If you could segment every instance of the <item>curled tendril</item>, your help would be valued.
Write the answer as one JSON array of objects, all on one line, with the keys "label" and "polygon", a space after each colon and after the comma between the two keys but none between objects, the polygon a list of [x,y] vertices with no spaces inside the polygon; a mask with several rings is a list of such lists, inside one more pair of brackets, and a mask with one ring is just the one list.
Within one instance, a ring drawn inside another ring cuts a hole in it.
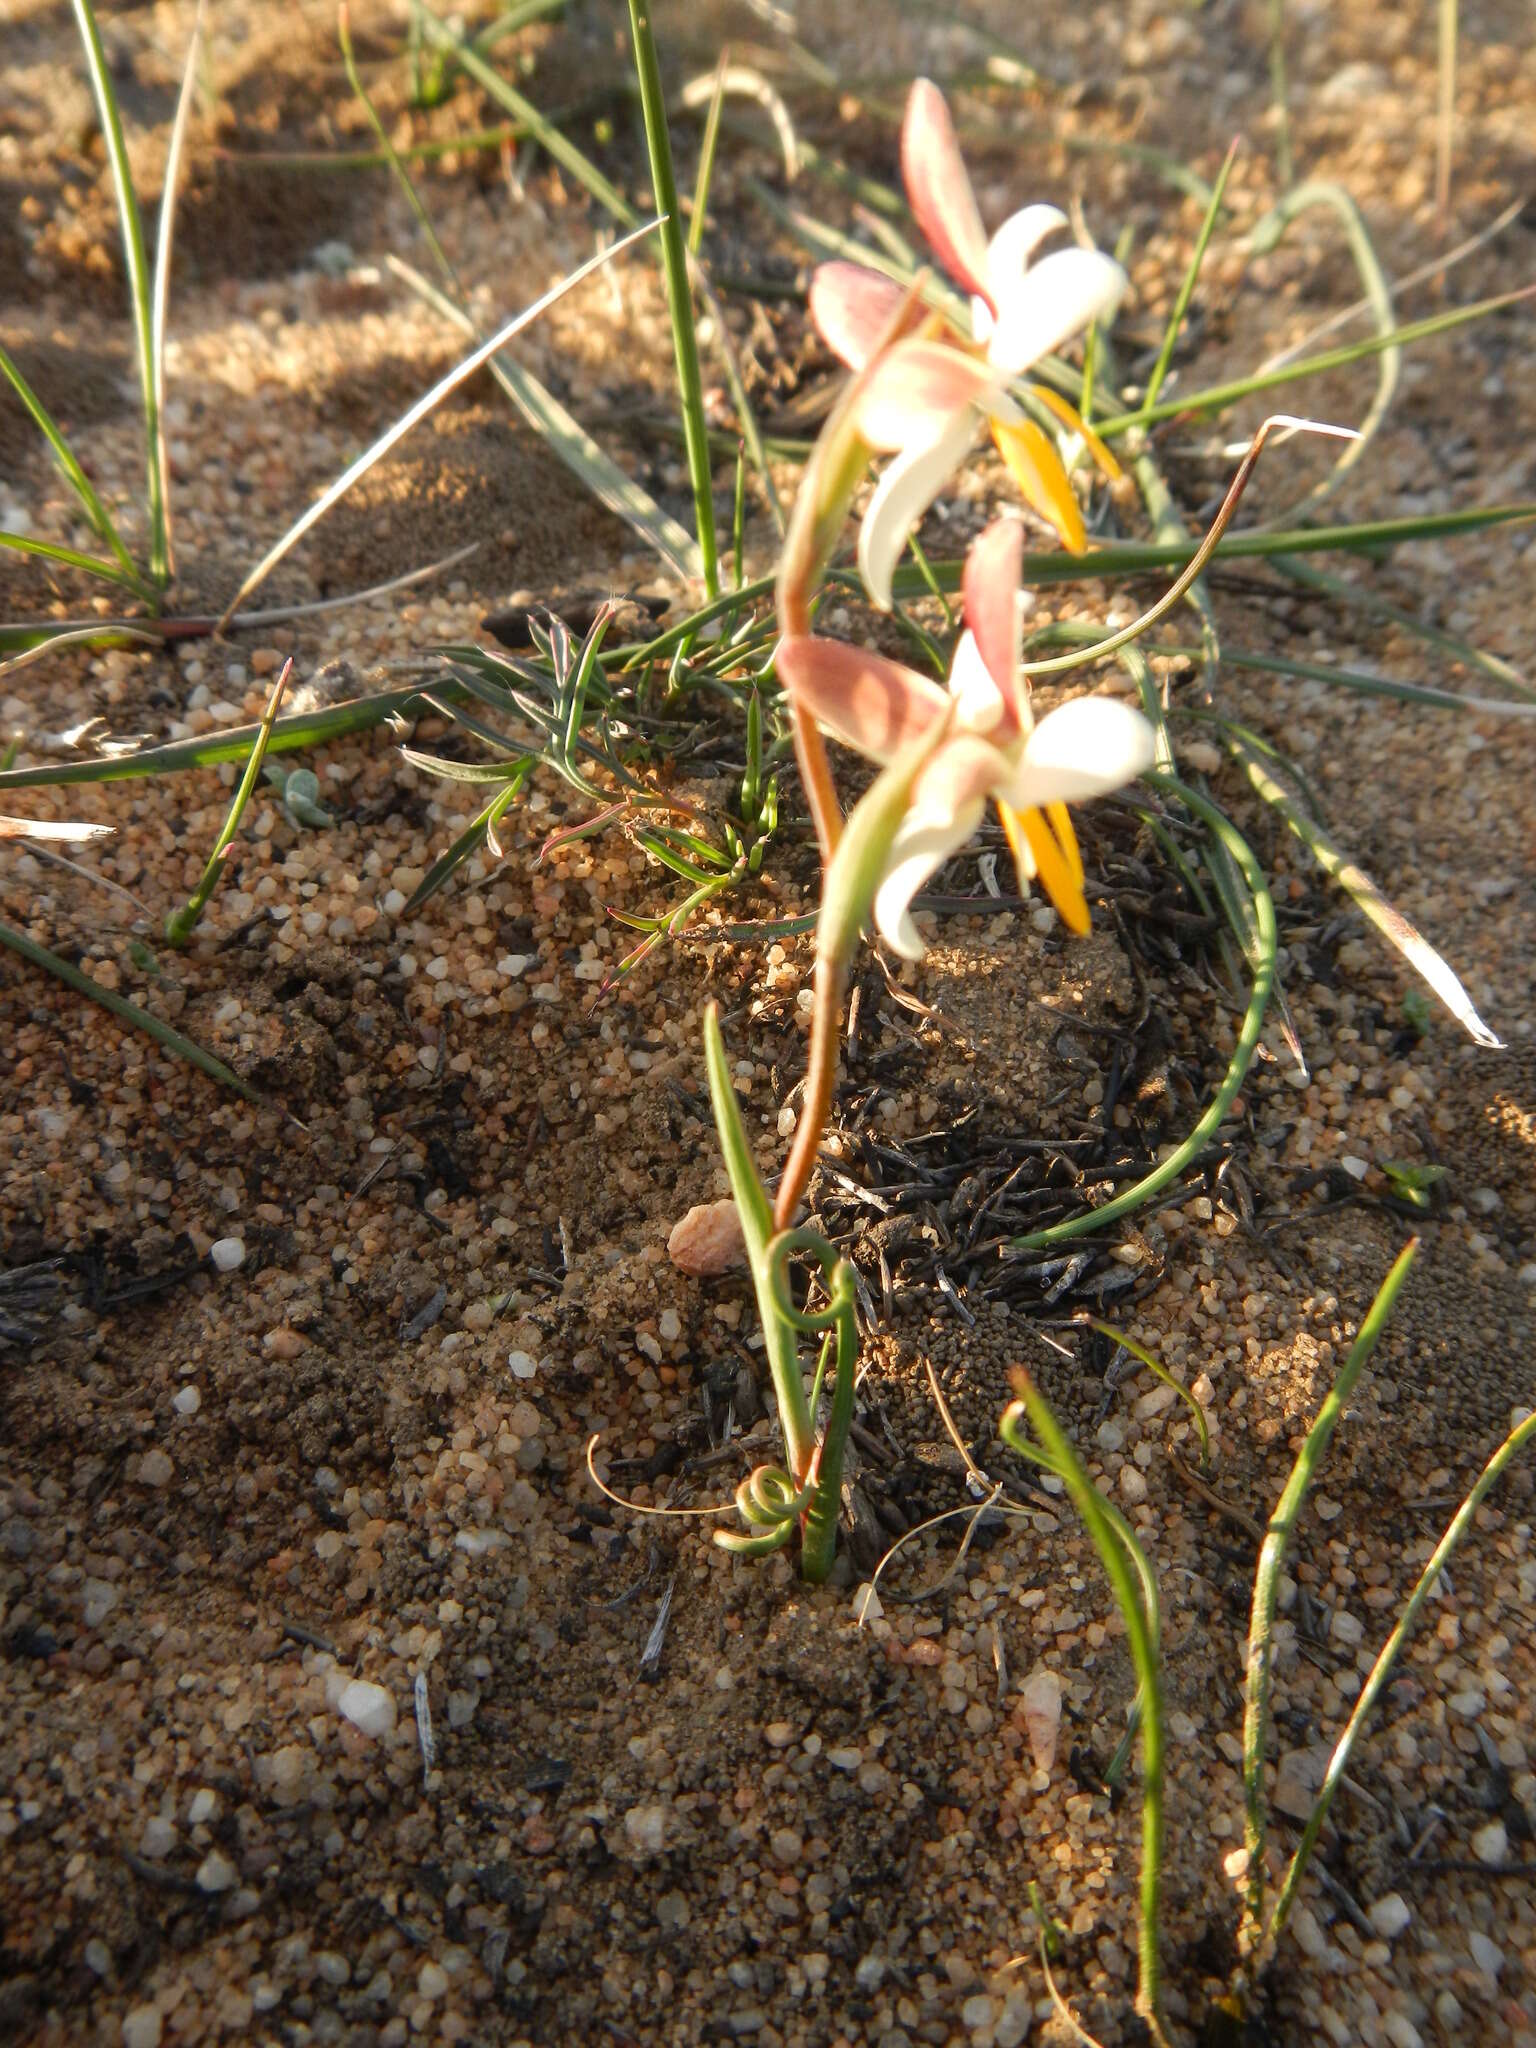
[{"label": "curled tendril", "polygon": [[737,1488],[734,1502],[742,1518],[756,1534],[727,1530],[714,1531],[715,1543],[738,1554],[761,1555],[787,1544],[800,1518],[812,1501],[815,1487],[809,1484],[797,1489],[791,1476],[780,1467],[766,1464],[755,1469]]},{"label": "curled tendril", "polygon": [[[852,1318],[856,1296],[853,1269],[818,1233],[804,1226],[780,1231],[769,1242],[765,1254],[767,1276],[776,1307],[785,1322],[798,1331],[809,1334],[836,1331],[843,1318]],[[808,1252],[819,1263],[830,1298],[823,1309],[796,1309],[789,1289],[788,1260],[797,1251]]]}]

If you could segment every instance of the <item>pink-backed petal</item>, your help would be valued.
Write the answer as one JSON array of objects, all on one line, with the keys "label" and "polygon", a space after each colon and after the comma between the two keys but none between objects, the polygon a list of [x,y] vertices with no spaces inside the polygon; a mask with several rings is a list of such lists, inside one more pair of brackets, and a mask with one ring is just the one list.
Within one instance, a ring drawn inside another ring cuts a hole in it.
[{"label": "pink-backed petal", "polygon": [[[883,338],[905,296],[901,287],[878,273],[853,263],[838,260],[818,266],[811,280],[808,305],[815,326],[828,347],[854,371],[864,367]],[[921,317],[923,308],[914,307],[914,317]]]},{"label": "pink-backed petal", "polygon": [[930,80],[918,79],[912,87],[903,124],[901,151],[903,178],[914,216],[946,270],[968,290],[991,302],[985,235],[944,96]]},{"label": "pink-backed petal", "polygon": [[911,916],[911,901],[943,863],[972,837],[985,807],[979,798],[958,812],[941,815],[910,813],[898,829],[874,902],[875,924],[882,938],[900,957],[920,961],[926,949]]},{"label": "pink-backed petal", "polygon": [[935,442],[920,446],[889,464],[872,495],[860,528],[857,553],[860,570],[870,599],[880,609],[889,610],[892,599],[892,578],[898,561],[910,535],[931,502],[967,456],[975,436],[976,415],[970,408],[962,408]]},{"label": "pink-backed petal", "polygon": [[1017,809],[1041,808],[1053,802],[1074,802],[1104,794],[1130,782],[1154,765],[1155,743],[1154,729],[1142,713],[1116,698],[1084,697],[1070,701],[1047,714],[1031,732],[1015,772],[998,792]]},{"label": "pink-backed petal", "polygon": [[[1037,203],[1025,207],[1009,217],[992,236],[987,247],[987,273],[995,301],[1001,302],[1018,283],[1041,241],[1067,224],[1067,216],[1051,204]],[[990,338],[995,324],[990,309],[979,299],[973,301],[973,337],[983,344]]]},{"label": "pink-backed petal", "polygon": [[912,340],[899,343],[873,366],[856,408],[855,421],[860,437],[874,450],[910,451],[915,445],[934,441],[960,411],[976,404],[987,410],[995,397],[1001,399],[1001,377],[985,360],[938,341]]},{"label": "pink-backed petal", "polygon": [[1018,599],[1023,548],[1023,525],[1017,518],[1005,515],[993,521],[970,547],[963,574],[963,607],[965,620],[1005,708],[1009,735],[1017,733],[1028,724],[1028,707],[1020,675],[1021,623]]},{"label": "pink-backed petal", "polygon": [[1095,320],[1107,317],[1118,304],[1127,284],[1125,273],[1113,259],[1096,250],[1075,248],[1049,253],[1000,294],[997,325],[988,343],[989,361],[1005,375],[1017,375]]},{"label": "pink-backed petal", "polygon": [[776,656],[777,674],[790,696],[838,740],[881,763],[887,763],[944,719],[950,702],[942,686],[881,655],[840,642],[807,635],[782,640]]}]

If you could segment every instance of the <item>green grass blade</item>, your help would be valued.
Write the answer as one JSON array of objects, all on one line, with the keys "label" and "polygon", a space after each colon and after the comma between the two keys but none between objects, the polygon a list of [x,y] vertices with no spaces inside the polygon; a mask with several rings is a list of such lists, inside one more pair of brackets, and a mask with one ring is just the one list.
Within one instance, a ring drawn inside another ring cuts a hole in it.
[{"label": "green grass blade", "polygon": [[146,502],[150,532],[150,578],[156,589],[163,589],[169,577],[166,518],[160,452],[161,425],[156,384],[152,315],[152,287],[141,218],[113,83],[91,0],[73,0],[116,193],[137,350],[147,459]]},{"label": "green grass blade", "polygon": [[187,944],[222,876],[229,852],[257,781],[292,666],[291,656],[284,664],[273,687],[258,733],[224,822],[202,874],[188,902],[166,920],[167,940],[179,947]]},{"label": "green grass blade", "polygon": [[720,1028],[717,1004],[711,1002],[705,1009],[703,1031],[708,1086],[721,1149],[736,1206],[757,1297],[789,1469],[797,1479],[809,1469],[815,1445],[813,1423],[801,1378],[795,1332],[777,1311],[767,1251],[774,1234],[773,1211],[758,1175],[742,1122]]},{"label": "green grass blade", "polygon": [[1223,162],[1170,317],[1158,357],[1147,383],[1143,398],[1143,405],[1155,404],[1170,366],[1172,358],[1220,212],[1225,191],[1241,143],[1234,139]]},{"label": "green grass blade", "polygon": [[[699,580],[703,569],[700,551],[692,535],[612,459],[548,389],[526,368],[511,359],[491,364],[492,373],[517,412],[544,439],[553,452],[601,504],[632,528],[676,574],[687,580]],[[468,335],[476,332],[472,319],[409,265],[391,254],[387,265],[426,301]]]},{"label": "green grass blade", "polygon": [[688,254],[695,258],[699,255],[707,219],[708,203],[720,131],[728,67],[728,52],[722,51],[713,82],[700,148],[687,241]]},{"label": "green grass blade", "polygon": [[1398,950],[1475,1042],[1489,1049],[1502,1049],[1503,1042],[1481,1019],[1456,974],[1416,927],[1387,900],[1374,880],[1338,847],[1326,832],[1305,813],[1250,749],[1238,742],[1232,748],[1255,792],[1279,813],[1291,831],[1308,848],[1324,873],[1350,896],[1366,918]]},{"label": "green grass blade", "polygon": [[699,551],[706,594],[711,600],[720,593],[711,464],[687,252],[679,209],[665,101],[648,0],[628,0],[631,36],[657,211],[661,217],[660,240],[685,437],[686,454],[694,498]]},{"label": "green grass blade", "polygon": [[1326,1396],[1296,1458],[1292,1471],[1266,1530],[1256,1570],[1248,1641],[1244,1733],[1245,1836],[1248,1853],[1245,1929],[1250,1943],[1258,1939],[1262,1922],[1266,1812],[1263,1775],[1269,1724],[1273,1645],[1272,1634],[1282,1568],[1290,1541],[1315,1472],[1362,1370],[1372,1354],[1420,1247],[1418,1238],[1409,1240],[1379,1289],[1336,1380]]},{"label": "green grass blade", "polygon": [[1153,1373],[1160,1382],[1171,1388],[1188,1409],[1194,1422],[1201,1449],[1201,1468],[1209,1463],[1209,1426],[1204,1410],[1188,1387],[1180,1380],[1147,1349],[1121,1329],[1097,1318],[1089,1317],[1091,1327],[1128,1351]]},{"label": "green grass blade", "polygon": [[1099,1208],[1040,1231],[1010,1240],[1017,1249],[1042,1250],[1093,1232],[1131,1212],[1182,1174],[1220,1125],[1242,1085],[1257,1047],[1273,986],[1278,941],[1273,902],[1258,861],[1244,839],[1217,806],[1173,777],[1159,775],[1146,778],[1156,787],[1172,794],[1202,819],[1240,868],[1253,900],[1257,945],[1252,989],[1229,1064],[1213,1099],[1184,1142],[1148,1175]]},{"label": "green grass blade", "polygon": [[1216,410],[1257,393],[1350,364],[1392,349],[1399,349],[1487,317],[1531,298],[1536,286],[1529,286],[1407,324],[1288,364],[1098,421],[1097,431],[1106,439],[1162,420],[1192,413]]},{"label": "green grass blade", "polygon": [[503,326],[413,404],[345,470],[291,527],[249,574],[224,611],[215,630],[222,631],[250,593],[342,496],[451,392],[585,277],[654,230],[658,223],[647,223],[585,262]]},{"label": "green grass blade", "polygon": [[520,793],[534,765],[534,757],[528,756],[510,766],[514,771],[488,803],[433,864],[410,897],[402,916],[412,915],[441,890],[463,862],[489,841],[494,845],[495,827]]},{"label": "green grass blade", "polygon": [[111,549],[121,567],[142,595],[152,596],[151,587],[143,581],[101,499],[73,453],[61,429],[27,381],[12,357],[0,346],[0,370],[48,442],[59,469],[76,494],[92,528]]},{"label": "green grass blade", "polygon": [[1445,1567],[1471,1529],[1477,1511],[1510,1462],[1536,1437],[1536,1414],[1528,1415],[1509,1433],[1490,1458],[1453,1517],[1424,1568],[1359,1693],[1356,1704],[1330,1758],[1317,1798],[1289,1865],[1269,1923],[1268,1934],[1273,1941],[1282,1932],[1294,1904],[1297,1891],[1338,1786],[1348,1768],[1355,1745],[1395,1665],[1402,1648]]},{"label": "green grass blade", "polygon": [[51,560],[129,589],[147,601],[153,601],[153,592],[134,569],[125,570],[117,563],[32,537],[0,530],[0,545],[18,552]]},{"label": "green grass blade", "polygon": [[1359,208],[1345,188],[1328,181],[1308,181],[1288,193],[1252,230],[1251,245],[1257,255],[1276,248],[1287,227],[1304,211],[1320,206],[1333,210],[1341,222],[1382,347],[1378,360],[1377,389],[1359,429],[1359,438],[1345,447],[1328,476],[1283,515],[1290,521],[1324,501],[1364,457],[1387,416],[1401,376],[1402,347],[1391,339],[1396,319],[1391,287],[1378,258]]},{"label": "green grass blade", "polygon": [[[1095,1487],[1072,1444],[1029,1377],[1021,1372],[1017,1381],[1028,1420],[1053,1469],[1061,1477],[1108,1576],[1125,1628],[1140,1695],[1143,1781],[1137,2008],[1157,2039],[1161,2040],[1159,1941],[1165,1743],[1155,1576],[1132,1532]],[[1016,1405],[1005,1414],[1000,1428],[1004,1439],[1016,1450],[1024,1449]]]},{"label": "green grass blade", "polygon": [[266,1106],[265,1098],[222,1061],[150,1013],[106,987],[68,961],[8,926],[0,924],[0,944],[149,1036],[163,1048],[256,1105]]},{"label": "green grass blade", "polygon": [[458,65],[527,129],[554,161],[562,166],[624,229],[634,229],[639,217],[598,168],[540,110],[508,83],[476,50],[420,0],[413,0],[413,11],[429,41],[449,52]]},{"label": "green grass blade", "polygon": [[[1400,682],[1364,671],[1292,659],[1224,645],[1221,652],[1222,663],[1283,677],[1320,682],[1362,694],[1374,695],[1425,707],[1517,718],[1536,717],[1536,701],[1516,702],[1463,695],[1458,692]],[[1161,643],[1148,651],[1157,657],[1197,660],[1202,650],[1191,646]]]},{"label": "green grass blade", "polygon": [[192,104],[203,33],[204,0],[198,1],[166,162],[158,225],[151,322],[151,365],[155,400],[152,457],[159,474],[165,574],[167,581],[175,571],[172,545],[168,456],[164,426],[165,358],[175,213],[182,157]]}]

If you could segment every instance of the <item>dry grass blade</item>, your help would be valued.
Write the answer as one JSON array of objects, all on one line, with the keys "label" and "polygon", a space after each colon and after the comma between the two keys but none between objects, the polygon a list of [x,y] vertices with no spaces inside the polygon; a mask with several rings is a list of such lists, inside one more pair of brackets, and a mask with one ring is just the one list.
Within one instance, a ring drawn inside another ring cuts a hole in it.
[{"label": "dry grass blade", "polygon": [[222,634],[246,598],[321,518],[380,460],[447,396],[543,313],[590,274],[652,232],[661,224],[655,220],[639,227],[580,266],[507,323],[420,398],[340,476],[294,524],[247,577],[216,623],[215,631]]}]

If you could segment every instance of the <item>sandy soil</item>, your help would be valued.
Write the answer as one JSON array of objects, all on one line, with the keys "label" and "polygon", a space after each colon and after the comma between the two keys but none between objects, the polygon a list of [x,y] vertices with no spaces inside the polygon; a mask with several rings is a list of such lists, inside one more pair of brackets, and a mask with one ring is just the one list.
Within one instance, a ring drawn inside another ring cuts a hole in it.
[{"label": "sandy soil", "polygon": [[[868,963],[816,1216],[858,1261],[869,1319],[844,1570],[824,1591],[708,1548],[705,1521],[638,1521],[602,1501],[583,1464],[598,1431],[611,1484],[653,1506],[724,1501],[765,1423],[745,1281],[687,1281],[664,1255],[671,1221],[724,1189],[702,1093],[697,1014],[716,997],[766,1174],[803,1060],[806,951],[696,933],[593,1002],[630,939],[607,913],[668,906],[673,884],[617,831],[536,856],[584,807],[549,777],[453,889],[410,916],[406,899],[469,810],[375,733],[313,757],[331,828],[303,829],[264,791],[195,945],[178,955],[159,936],[224,817],[233,770],[8,800],[118,828],[74,868],[0,855],[2,915],[219,1052],[266,1100],[246,1105],[5,954],[0,986],[12,1056],[0,1088],[0,2035],[23,2042],[974,2043],[1065,2042],[1033,1956],[1032,1881],[1064,1930],[1061,1989],[1102,2043],[1131,2042],[1138,1802],[1103,1785],[1134,1685],[1106,1585],[1073,1519],[996,1441],[1011,1366],[1027,1362],[1154,1557],[1162,1585],[1173,1735],[1165,1955],[1170,2031],[1183,2042],[1536,2042],[1531,1475],[1511,1476],[1433,1603],[1336,1808],[1304,1906],[1245,2028],[1226,2017],[1241,1873],[1240,1695],[1254,1533],[1382,1275],[1414,1226],[1424,1254],[1305,1516],[1287,1592],[1276,1703],[1280,1803],[1308,1784],[1419,1564],[1534,1379],[1536,834],[1529,727],[1493,715],[1417,709],[1231,668],[1224,700],[1307,771],[1340,838],[1454,962],[1505,1052],[1407,1017],[1408,975],[1229,771],[1215,780],[1273,878],[1298,1064],[1275,1019],[1241,1100],[1192,1176],[1071,1271],[1000,1254],[999,1241],[1105,1193],[1187,1130],[1223,1072],[1237,1018],[1214,944],[1130,807],[1108,803],[1084,825],[1099,912],[1086,945],[983,894],[974,850],[952,868],[929,962],[902,986]],[[184,210],[169,359],[179,608],[218,606],[295,511],[456,355],[455,337],[378,266],[413,230],[384,175],[262,168],[250,152],[362,145],[326,6],[217,4]],[[481,542],[467,563],[401,596],[172,653],[61,654],[6,683],[0,716],[28,759],[82,720],[161,740],[255,716],[285,654],[303,683],[472,637],[489,609],[593,589],[684,595],[478,382],[420,431],[278,572],[263,602],[339,595]],[[1102,240],[1136,227],[1124,355],[1155,345],[1200,217],[1126,142],[1214,171],[1232,132],[1249,138],[1177,367],[1191,389],[1292,344],[1357,294],[1335,215],[1307,213],[1272,256],[1248,262],[1242,236],[1275,196],[1262,7],[1154,8],[1047,10],[1031,33],[1045,88],[1011,92],[1018,146],[978,160],[983,204],[1077,193]],[[16,0],[0,40],[0,331],[117,506],[142,470],[110,193],[66,7]],[[1431,195],[1432,25],[1421,9],[1289,9],[1296,163],[1350,189],[1395,277],[1441,248]],[[1361,518],[1533,496],[1530,314],[1520,308],[1411,355],[1392,418],[1328,515]],[[524,356],[675,511],[687,501],[667,416],[669,363],[658,280],[642,254],[554,310]],[[547,165],[447,158],[422,184],[483,318],[506,314],[591,251],[600,222]],[[1465,4],[1453,240],[1529,189],[1535,66],[1523,7]],[[1331,569],[1519,665],[1531,638],[1528,533],[1520,529]],[[1213,580],[1228,643],[1495,695],[1495,686],[1394,628],[1248,568]],[[145,192],[155,193],[192,9],[170,0],[102,11]],[[971,34],[884,6],[807,16],[804,36],[849,81],[978,64]],[[765,416],[788,419],[826,374],[794,300],[730,300]],[[615,69],[619,16],[588,6],[514,44],[540,104],[569,105]],[[801,259],[754,208],[740,172],[776,173],[750,116],[721,176],[718,264],[794,282]],[[932,1387],[1014,1512],[907,1544],[861,1630],[851,1593],[902,1531],[969,1498]],[[70,505],[25,419],[0,398],[0,520],[67,537]],[[401,139],[498,119],[467,86],[430,117],[409,113],[394,17],[358,10],[365,69]],[[1193,1385],[1216,1436],[1209,1495],[1190,1490],[1191,1431],[1178,1402],[1071,1318],[1112,1314]],[[723,915],[780,918],[812,902],[814,857],[791,789],[766,878]],[[887,126],[795,92],[808,137],[883,178],[895,171]],[[772,36],[757,15],[660,18],[675,71]],[[1231,468],[1213,436],[1179,425],[1161,452],[1191,520]],[[1456,302],[1526,281],[1534,241],[1526,218],[1450,275]],[[1066,1713],[1052,1769],[1031,1759],[1019,1691],[1041,1666],[1060,1677]],[[5,616],[79,613],[92,594],[3,562]],[[572,126],[620,183],[643,183],[629,118]],[[1358,418],[1375,383],[1369,366],[1303,388],[1312,411]],[[1323,473],[1303,449],[1273,459],[1255,503],[1273,512]],[[692,794],[719,802],[739,736],[722,727],[687,770]],[[1446,1168],[1422,1217],[1395,1196],[1388,1161]],[[341,1711],[354,1679],[385,1689],[391,1727],[371,1737]],[[1131,600],[1081,587],[1093,617]]]}]

